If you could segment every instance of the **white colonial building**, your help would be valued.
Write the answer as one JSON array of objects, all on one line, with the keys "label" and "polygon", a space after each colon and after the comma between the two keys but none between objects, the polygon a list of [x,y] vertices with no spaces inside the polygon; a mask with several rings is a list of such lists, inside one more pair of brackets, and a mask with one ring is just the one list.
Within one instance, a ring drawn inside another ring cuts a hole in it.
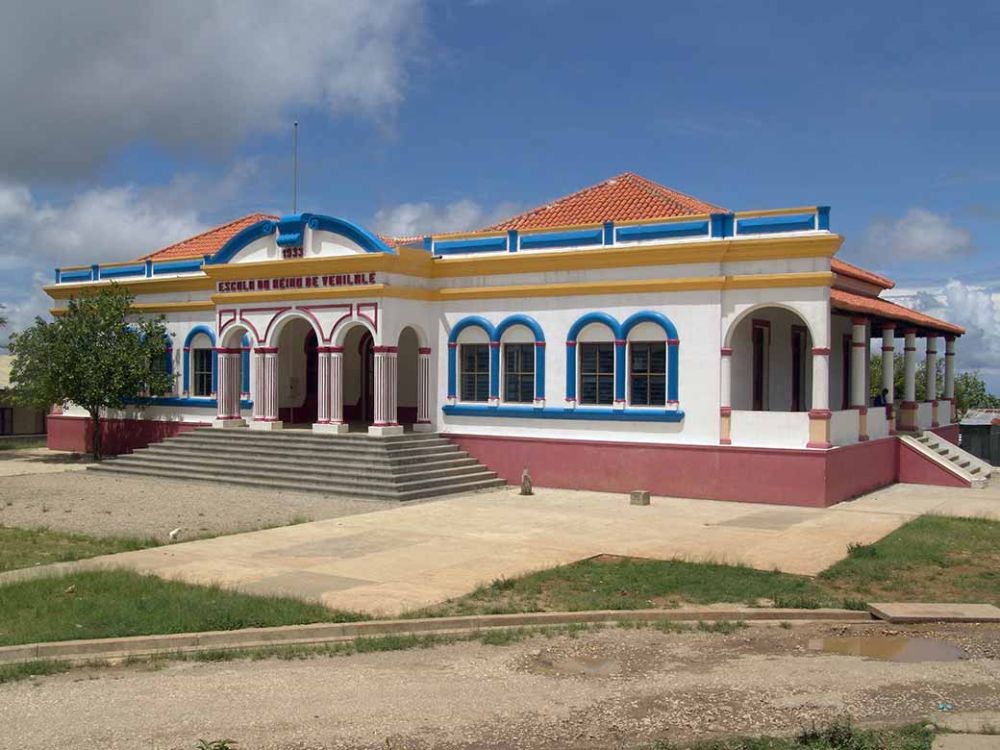
[{"label": "white colonial building", "polygon": [[[167,366],[176,376],[175,392],[131,413],[108,415],[107,430],[122,451],[198,425],[254,430],[309,429],[319,433],[365,430],[378,436],[422,429],[445,434],[508,480],[527,467],[540,485],[619,490],[642,487],[661,494],[825,505],[922,472],[895,436],[934,428],[954,438],[954,344],[962,329],[879,298],[892,281],[835,259],[843,238],[831,231],[828,207],[732,212],[626,173],[478,232],[410,238],[384,238],[342,218],[308,213],[280,217],[253,214],[135,261],[58,269],[50,293],[59,312],[68,298],[109,282],[127,286],[136,297],[136,314],[165,314],[171,345]],[[71,406],[49,420],[52,447],[82,449],[87,427],[82,413]],[[873,339],[881,339],[888,406],[871,405],[868,361]],[[905,350],[906,388],[893,393],[893,352]],[[915,372],[925,366],[932,386],[923,402],[916,402]],[[943,383],[935,377],[937,355],[945,356]],[[924,341],[923,365],[918,364],[917,339]]]}]

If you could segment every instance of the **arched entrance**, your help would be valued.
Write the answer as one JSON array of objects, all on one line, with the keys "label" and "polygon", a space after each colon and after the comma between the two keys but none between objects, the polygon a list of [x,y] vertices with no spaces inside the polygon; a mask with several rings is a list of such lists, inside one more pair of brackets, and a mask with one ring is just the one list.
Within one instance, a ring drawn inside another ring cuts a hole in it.
[{"label": "arched entrance", "polygon": [[370,426],[374,420],[374,341],[371,333],[363,326],[355,326],[345,335],[343,350],[343,403],[344,421],[360,426]]},{"label": "arched entrance", "polygon": [[318,390],[318,339],[313,326],[304,318],[292,318],[283,325],[276,335],[278,373],[278,418],[286,428],[309,427],[317,420]]},{"label": "arched entrance", "polygon": [[418,372],[419,364],[418,360],[420,344],[419,337],[414,328],[407,326],[401,332],[398,339],[397,356],[397,421],[403,426],[411,426],[417,422],[418,414]]}]

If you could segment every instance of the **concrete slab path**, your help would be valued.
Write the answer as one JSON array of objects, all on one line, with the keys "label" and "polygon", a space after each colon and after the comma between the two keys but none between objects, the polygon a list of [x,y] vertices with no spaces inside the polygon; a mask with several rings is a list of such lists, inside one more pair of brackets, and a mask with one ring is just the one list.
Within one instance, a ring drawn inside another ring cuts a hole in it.
[{"label": "concrete slab path", "polygon": [[42,474],[84,470],[91,461],[89,457],[61,451],[54,451],[43,448],[32,448],[19,450],[0,451],[0,478],[30,474]]},{"label": "concrete slab path", "polygon": [[478,585],[502,577],[511,577],[601,554],[748,564],[756,568],[814,575],[843,557],[850,543],[872,543],[914,517],[927,512],[1000,517],[1000,495],[988,490],[960,490],[898,485],[828,509],[805,508],[674,498],[655,498],[649,507],[629,505],[627,496],[538,488],[536,496],[522,497],[512,488],[393,508],[383,511],[137,551],[0,575],[0,582],[64,570],[116,566],[199,584],[215,583],[248,592],[281,594],[321,601],[329,606],[389,616],[467,593]]}]

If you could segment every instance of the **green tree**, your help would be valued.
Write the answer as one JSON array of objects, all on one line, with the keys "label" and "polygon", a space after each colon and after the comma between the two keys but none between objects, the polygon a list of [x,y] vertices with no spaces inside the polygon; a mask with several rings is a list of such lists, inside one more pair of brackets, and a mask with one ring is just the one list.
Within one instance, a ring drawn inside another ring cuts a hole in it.
[{"label": "green tree", "polygon": [[125,289],[113,284],[89,295],[71,299],[65,312],[49,322],[38,317],[31,326],[11,337],[10,348],[14,358],[11,374],[15,402],[43,410],[55,405],[76,404],[89,413],[92,429],[92,452],[96,461],[101,457],[100,415],[108,410],[145,405],[151,396],[163,395],[171,390],[173,379],[164,366],[167,349],[166,331],[162,318],[141,318],[131,314],[132,295]]}]

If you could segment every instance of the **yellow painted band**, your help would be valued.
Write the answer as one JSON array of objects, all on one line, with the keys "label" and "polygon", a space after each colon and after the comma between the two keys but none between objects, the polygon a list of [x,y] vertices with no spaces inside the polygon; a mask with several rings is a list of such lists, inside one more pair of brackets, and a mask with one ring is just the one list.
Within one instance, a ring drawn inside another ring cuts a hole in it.
[{"label": "yellow painted band", "polygon": [[205,276],[192,276],[179,278],[161,279],[141,279],[125,281],[92,282],[88,283],[49,285],[42,288],[52,299],[66,299],[91,290],[96,290],[113,282],[135,295],[184,292],[195,291],[210,291],[214,289],[215,285],[212,279]]}]

